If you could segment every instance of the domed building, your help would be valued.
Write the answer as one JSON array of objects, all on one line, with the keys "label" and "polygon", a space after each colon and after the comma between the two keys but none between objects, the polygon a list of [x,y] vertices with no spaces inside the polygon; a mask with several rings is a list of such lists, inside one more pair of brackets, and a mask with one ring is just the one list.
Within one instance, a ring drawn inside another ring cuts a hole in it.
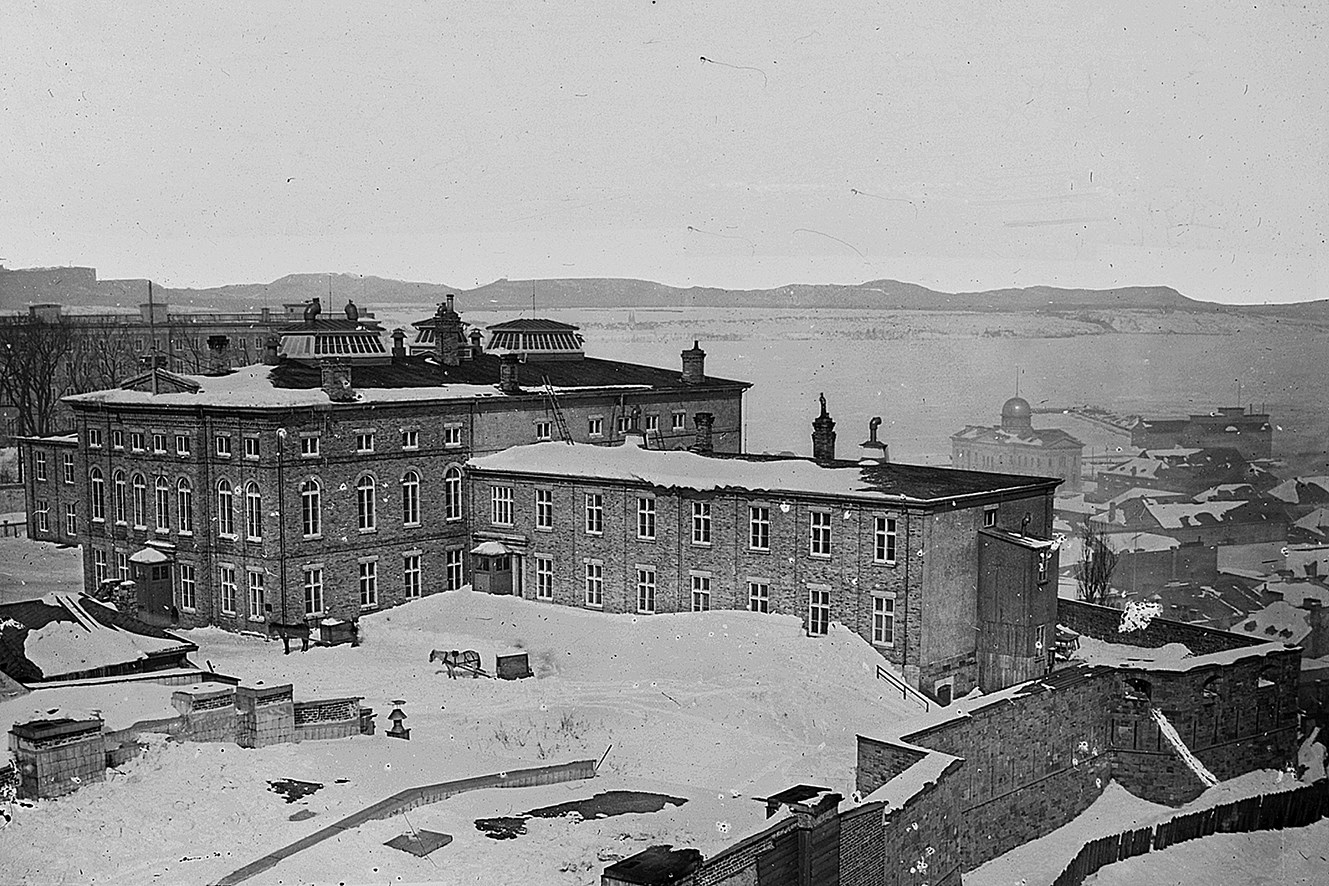
[{"label": "domed building", "polygon": [[1000,426],[968,426],[952,436],[952,466],[960,469],[1045,477],[1057,477],[1063,480],[1062,492],[1079,492],[1081,483],[1081,462],[1083,443],[1065,431],[1054,428],[1035,429],[1032,424],[1032,408],[1026,399],[1016,396],[1003,403]]}]

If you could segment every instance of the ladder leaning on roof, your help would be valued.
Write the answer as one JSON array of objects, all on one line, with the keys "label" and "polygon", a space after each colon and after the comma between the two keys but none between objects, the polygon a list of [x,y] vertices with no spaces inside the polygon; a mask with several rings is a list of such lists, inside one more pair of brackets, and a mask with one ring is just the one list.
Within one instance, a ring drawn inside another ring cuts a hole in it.
[{"label": "ladder leaning on roof", "polygon": [[574,442],[568,428],[554,388],[547,375],[542,378],[543,386],[543,391],[547,399],[560,439],[570,445]]}]

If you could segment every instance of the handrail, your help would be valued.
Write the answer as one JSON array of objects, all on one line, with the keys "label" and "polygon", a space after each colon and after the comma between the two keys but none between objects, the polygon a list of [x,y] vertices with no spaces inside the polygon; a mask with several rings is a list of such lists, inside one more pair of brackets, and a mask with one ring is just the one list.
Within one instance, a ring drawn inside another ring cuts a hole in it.
[{"label": "handrail", "polygon": [[915,702],[920,703],[925,713],[930,710],[931,701],[919,691],[897,676],[887,668],[879,664],[876,666],[877,678],[885,680],[900,690],[903,699],[912,698]]}]

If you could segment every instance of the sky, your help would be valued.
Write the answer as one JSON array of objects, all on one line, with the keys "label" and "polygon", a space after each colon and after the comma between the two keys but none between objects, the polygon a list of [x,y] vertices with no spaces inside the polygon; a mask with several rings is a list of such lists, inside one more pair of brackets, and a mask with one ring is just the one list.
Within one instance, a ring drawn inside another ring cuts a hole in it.
[{"label": "sky", "polygon": [[265,281],[293,272],[348,272],[472,287],[498,278],[616,276],[738,288],[896,278],[954,291],[1040,284],[1080,286],[1167,284],[1196,299],[1239,303],[1329,298],[1329,65],[1324,64],[1328,8],[1316,3],[1159,3],[735,2],[712,0],[418,3],[0,3],[0,259],[6,266],[93,265],[102,277],[149,277],[170,287]]}]

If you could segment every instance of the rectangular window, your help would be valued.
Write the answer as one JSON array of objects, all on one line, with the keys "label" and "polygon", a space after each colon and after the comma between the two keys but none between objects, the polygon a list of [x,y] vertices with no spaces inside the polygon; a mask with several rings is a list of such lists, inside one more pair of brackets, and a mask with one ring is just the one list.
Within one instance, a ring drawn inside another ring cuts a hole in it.
[{"label": "rectangular window", "polygon": [[621,435],[630,430],[631,420],[629,416],[625,415],[619,415],[616,420],[616,432]]},{"label": "rectangular window", "polygon": [[365,560],[359,562],[359,577],[360,605],[363,609],[378,606],[377,560]]},{"label": "rectangular window", "polygon": [[896,563],[897,545],[897,522],[895,518],[877,517],[874,520],[874,562],[892,564]]},{"label": "rectangular window", "polygon": [[130,570],[129,555],[124,552],[116,551],[117,574],[120,581],[127,581],[130,577]]},{"label": "rectangular window", "polygon": [[494,525],[511,526],[513,522],[513,488],[509,486],[502,486],[496,485],[491,488],[491,500],[492,506],[491,521]]},{"label": "rectangular window", "polygon": [[686,426],[686,413],[682,411],[676,411],[671,413],[671,430],[676,431],[684,430]]},{"label": "rectangular window", "polygon": [[68,503],[64,505],[65,517],[65,534],[71,537],[77,535],[77,518],[76,507],[74,503]]},{"label": "rectangular window", "polygon": [[250,569],[248,573],[248,616],[250,620],[263,620],[265,616],[265,575],[263,571]]},{"label": "rectangular window", "polygon": [[695,573],[691,574],[691,590],[692,612],[710,611],[711,597],[711,578],[710,574]]},{"label": "rectangular window", "polygon": [[75,464],[73,454],[66,453],[62,455],[62,478],[64,483],[72,485],[75,481]]},{"label": "rectangular window", "polygon": [[463,569],[463,552],[461,548],[448,548],[445,552],[445,581],[447,590],[459,590],[463,585],[464,580]]},{"label": "rectangular window", "polygon": [[770,551],[770,516],[769,507],[753,505],[749,507],[750,525],[750,549],[758,551]]},{"label": "rectangular window", "polygon": [[645,419],[645,430],[648,432],[659,432],[659,414],[648,414]]},{"label": "rectangular window", "polygon": [[1051,550],[1045,549],[1037,553],[1038,562],[1037,569],[1037,582],[1040,584],[1046,583],[1048,579],[1049,563],[1051,559]]},{"label": "rectangular window", "polygon": [[547,441],[552,440],[552,422],[545,420],[535,421],[535,437],[537,441]]},{"label": "rectangular window", "polygon": [[877,645],[893,646],[894,636],[895,601],[894,596],[873,596],[872,601],[873,610],[872,635],[872,642]]},{"label": "rectangular window", "polygon": [[818,636],[827,634],[829,626],[830,604],[830,592],[828,587],[822,586],[809,586],[808,624],[808,635]]},{"label": "rectangular window", "polygon": [[260,439],[256,436],[248,435],[243,438],[243,445],[244,449],[243,454],[245,459],[255,460],[260,457]]},{"label": "rectangular window", "polygon": [[536,529],[547,530],[553,530],[553,513],[552,490],[546,489],[537,489],[535,493],[536,515]]},{"label": "rectangular window", "polygon": [[585,529],[587,534],[596,535],[603,535],[603,495],[599,493],[586,493],[585,498]]},{"label": "rectangular window", "polygon": [[645,540],[654,540],[656,536],[656,500],[652,497],[643,496],[637,499],[637,538]]},{"label": "rectangular window", "polygon": [[587,606],[599,607],[603,606],[603,561],[593,560],[585,563],[585,602]]},{"label": "rectangular window", "polygon": [[750,611],[764,613],[769,613],[769,582],[750,580],[748,584],[748,591]]},{"label": "rectangular window", "polygon": [[814,511],[809,514],[809,555],[816,557],[829,557],[831,553],[831,516],[829,512]]},{"label": "rectangular window", "polygon": [[154,433],[152,436],[153,452],[156,454],[165,454],[167,451],[167,435],[163,433]]},{"label": "rectangular window", "polygon": [[188,435],[177,434],[175,438],[176,452],[179,457],[188,457],[191,453],[191,441]]},{"label": "rectangular window", "polygon": [[642,613],[654,613],[656,609],[656,593],[657,583],[655,566],[638,566],[636,570],[637,582],[637,612]]},{"label": "rectangular window", "polygon": [[598,416],[588,418],[588,435],[592,437],[599,437],[603,436],[603,418]]},{"label": "rectangular window", "polygon": [[994,505],[985,507],[983,517],[983,527],[993,527],[997,525],[997,506]]},{"label": "rectangular window", "polygon": [[448,425],[444,427],[443,435],[444,437],[444,446],[450,448],[462,447],[462,425]]},{"label": "rectangular window", "polygon": [[536,598],[542,600],[553,600],[553,558],[544,556],[535,556]]},{"label": "rectangular window", "polygon": [[1041,657],[1047,647],[1046,640],[1046,624],[1037,624],[1035,631],[1035,657]]},{"label": "rectangular window", "polygon": [[87,444],[89,448],[102,448],[103,442],[102,430],[98,428],[87,428]]},{"label": "rectangular window", "polygon": [[143,432],[130,432],[130,447],[133,452],[141,452],[145,451],[145,436]]},{"label": "rectangular window", "polygon": [[232,443],[230,435],[222,434],[214,436],[214,447],[216,455],[223,458],[230,458],[232,454]]},{"label": "rectangular window", "polygon": [[223,613],[233,615],[236,611],[236,603],[237,589],[235,568],[231,566],[219,566],[219,581],[221,596],[221,608]]},{"label": "rectangular window", "polygon": [[105,550],[97,549],[93,549],[94,573],[95,582],[99,587],[105,583],[109,576],[109,571],[107,554]]},{"label": "rectangular window", "polygon": [[406,429],[401,432],[402,436],[402,450],[419,450],[419,432],[415,429]]},{"label": "rectangular window", "polygon": [[304,568],[304,579],[303,583],[305,607],[305,615],[310,616],[323,613],[324,609],[323,580],[323,569],[319,566],[313,566]]},{"label": "rectangular window", "polygon": [[304,458],[317,458],[320,454],[320,437],[316,434],[302,434],[300,438],[300,455]]},{"label": "rectangular window", "polygon": [[697,545],[710,545],[712,540],[711,525],[711,507],[710,502],[700,501],[693,501],[692,506],[692,544]]},{"label": "rectangular window", "polygon": [[358,431],[356,434],[356,449],[357,453],[372,453],[375,448],[375,435],[373,431]]},{"label": "rectangular window", "polygon": [[117,429],[112,431],[112,445],[113,449],[120,450],[124,450],[124,431]]},{"label": "rectangular window", "polygon": [[196,610],[196,567],[188,564],[179,564],[178,568],[179,578],[179,605],[182,610],[192,611]]},{"label": "rectangular window", "polygon": [[48,479],[47,468],[47,456],[45,452],[37,450],[34,454],[34,471],[36,479],[40,481],[45,481]]},{"label": "rectangular window", "polygon": [[403,585],[406,598],[411,599],[420,597],[422,592],[422,580],[421,557],[420,553],[408,553],[403,555]]}]

